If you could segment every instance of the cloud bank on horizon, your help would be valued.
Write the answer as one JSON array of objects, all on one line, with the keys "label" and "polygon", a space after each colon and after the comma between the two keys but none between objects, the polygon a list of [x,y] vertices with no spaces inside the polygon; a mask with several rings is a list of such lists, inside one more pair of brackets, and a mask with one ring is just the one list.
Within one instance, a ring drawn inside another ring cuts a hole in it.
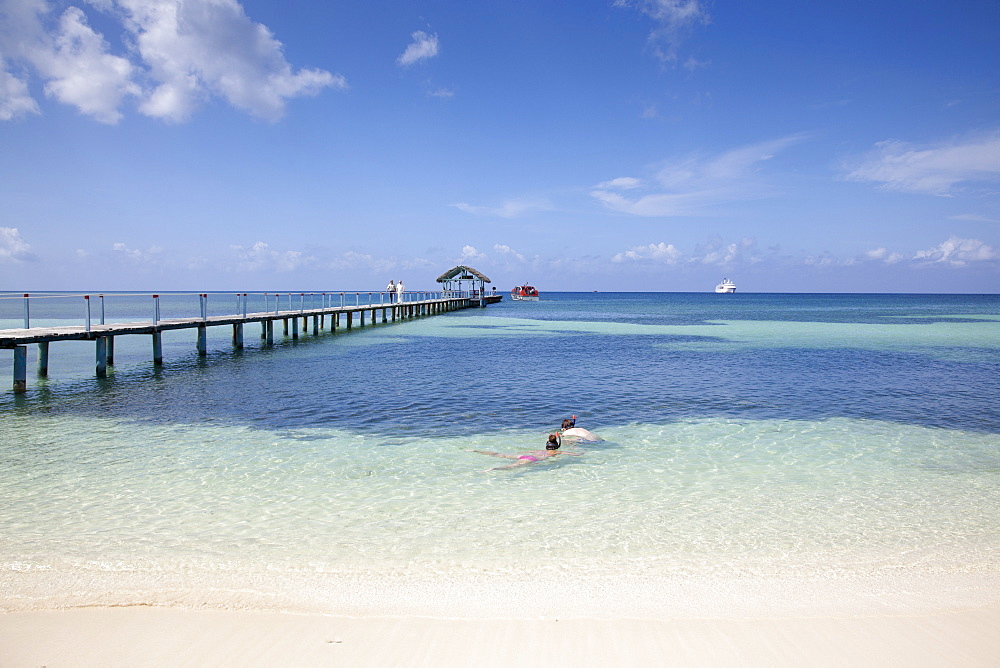
[{"label": "cloud bank on horizon", "polygon": [[[796,22],[781,8],[724,7],[697,0],[608,0],[603,8],[531,3],[514,12],[447,4],[428,17],[418,3],[402,2],[391,21],[373,7],[272,8],[234,0],[0,0],[0,164],[10,177],[0,191],[8,205],[0,215],[0,278],[8,289],[69,289],[82,278],[95,287],[294,289],[320,283],[348,289],[397,274],[437,275],[446,264],[473,264],[504,282],[530,280],[553,289],[707,289],[722,273],[740,278],[747,290],[1000,292],[1000,75],[988,64],[998,53],[988,12],[971,0],[937,7],[926,16],[901,3],[896,18],[876,12],[864,27],[812,7]],[[907,47],[923,36],[924,51]]]}]

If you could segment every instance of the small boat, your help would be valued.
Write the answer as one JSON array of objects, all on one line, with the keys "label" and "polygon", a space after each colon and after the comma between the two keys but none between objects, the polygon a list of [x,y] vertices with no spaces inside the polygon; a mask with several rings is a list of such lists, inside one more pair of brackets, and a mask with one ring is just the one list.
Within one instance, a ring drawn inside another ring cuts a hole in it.
[{"label": "small boat", "polygon": [[734,293],[736,289],[735,283],[725,277],[722,282],[716,286],[715,291],[717,293]]},{"label": "small boat", "polygon": [[530,285],[525,284],[511,289],[511,299],[517,301],[539,301],[539,293],[537,289]]}]

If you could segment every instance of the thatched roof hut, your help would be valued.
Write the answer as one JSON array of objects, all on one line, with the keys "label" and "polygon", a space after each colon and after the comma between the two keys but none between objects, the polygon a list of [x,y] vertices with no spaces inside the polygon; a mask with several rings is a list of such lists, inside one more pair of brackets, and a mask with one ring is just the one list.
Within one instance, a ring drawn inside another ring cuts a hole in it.
[{"label": "thatched roof hut", "polygon": [[470,281],[469,289],[475,294],[480,296],[485,293],[485,283],[489,283],[492,281],[483,274],[475,269],[464,265],[459,265],[449,270],[437,278],[436,281],[443,284],[445,291],[463,291],[463,281]]},{"label": "thatched roof hut", "polygon": [[491,280],[483,274],[475,269],[464,265],[459,265],[449,270],[435,280],[440,283],[444,283],[451,280],[458,280],[477,279],[489,284]]}]

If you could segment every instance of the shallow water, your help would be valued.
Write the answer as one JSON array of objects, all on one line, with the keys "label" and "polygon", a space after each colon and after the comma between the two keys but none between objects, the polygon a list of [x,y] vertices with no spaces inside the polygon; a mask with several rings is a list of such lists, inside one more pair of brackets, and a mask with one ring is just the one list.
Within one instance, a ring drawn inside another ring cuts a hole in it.
[{"label": "shallow water", "polygon": [[[152,370],[145,338],[119,339],[116,367],[105,381],[92,378],[92,344],[52,344],[50,379],[30,379],[27,395],[0,394],[0,565],[0,605],[7,607],[92,603],[170,602],[179,578],[189,590],[252,590],[242,603],[253,608],[280,590],[286,607],[317,597],[316,578],[375,578],[389,571],[413,582],[456,572],[501,575],[519,572],[527,564],[555,564],[591,581],[640,574],[658,577],[872,575],[888,573],[995,575],[1000,569],[1000,332],[1000,299],[992,296],[776,295],[685,295],[681,294],[544,294],[542,302],[509,304],[281,343],[272,349],[230,350],[226,328],[213,329],[208,360],[197,359],[192,336],[176,333],[165,344],[166,367]],[[606,442],[572,448],[576,453],[511,471],[485,471],[506,462],[467,450],[519,452],[542,447],[546,434],[571,413]]]}]

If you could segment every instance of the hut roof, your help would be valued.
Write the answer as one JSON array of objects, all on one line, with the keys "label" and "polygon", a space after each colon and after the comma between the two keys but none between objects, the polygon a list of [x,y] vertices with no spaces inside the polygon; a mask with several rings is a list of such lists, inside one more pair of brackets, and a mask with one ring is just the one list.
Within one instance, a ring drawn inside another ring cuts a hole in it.
[{"label": "hut roof", "polygon": [[442,283],[448,280],[451,280],[464,273],[469,274],[487,283],[491,283],[490,279],[480,272],[470,267],[463,265],[459,265],[447,271],[436,279],[437,282]]}]

